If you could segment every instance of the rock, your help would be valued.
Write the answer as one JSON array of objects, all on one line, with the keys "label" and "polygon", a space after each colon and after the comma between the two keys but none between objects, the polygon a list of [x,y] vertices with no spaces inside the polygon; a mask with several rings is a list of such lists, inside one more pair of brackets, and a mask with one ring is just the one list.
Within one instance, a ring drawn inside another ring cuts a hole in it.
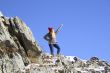
[{"label": "rock", "polygon": [[[4,16],[0,11],[0,73],[16,73],[21,71],[25,66],[26,64],[27,66],[30,62],[31,64],[32,58],[36,58],[36,60],[37,60],[37,59],[40,55],[42,51],[40,47],[33,36],[33,35],[29,27],[18,17],[8,17]],[[36,62],[38,61],[36,61],[34,61]]]},{"label": "rock", "polygon": [[1,73],[15,73],[20,70],[24,68],[24,64],[20,55],[19,54],[17,55],[12,54],[15,56],[13,58],[9,58],[9,56],[5,54],[4,57],[3,56],[0,60],[0,66],[1,68],[0,69]]},{"label": "rock", "polygon": [[[15,25],[18,30],[18,34],[17,38],[20,40],[22,41],[20,41],[27,55],[35,57],[36,56],[40,54],[41,52],[41,50],[39,46],[35,40],[31,31],[29,28],[29,27],[26,26],[26,25],[20,18],[16,17],[14,19]],[[27,46],[27,44],[28,44],[28,45]]]},{"label": "rock", "polygon": [[93,57],[89,60],[93,62],[94,61],[99,61],[99,58],[95,57]]},{"label": "rock", "polygon": [[[90,60],[86,61],[88,60],[82,60],[78,58],[77,57],[77,61],[74,61],[72,65],[70,57],[71,58],[75,58],[71,56],[60,56],[60,58],[56,56],[55,56],[50,59],[54,61],[56,59],[56,61],[55,63],[53,62],[53,64],[46,62],[48,63],[41,63],[37,65],[35,64],[28,65],[28,67],[29,73],[37,73],[35,72],[40,73],[109,73],[110,72],[109,69],[110,66],[108,65],[110,64],[105,61],[107,64],[105,66],[101,66],[97,63],[93,62],[90,62]],[[48,58],[46,57],[50,58],[48,57],[52,55],[47,54],[43,54],[42,57],[44,57],[40,59],[43,59],[41,61],[45,60],[46,59]],[[90,63],[88,67],[86,64],[88,64],[88,61]],[[98,61],[103,62],[101,60]],[[83,65],[84,62],[85,65]],[[63,63],[61,64],[58,63]],[[58,64],[56,64],[55,64],[56,63]],[[98,65],[95,65],[96,64]]]}]

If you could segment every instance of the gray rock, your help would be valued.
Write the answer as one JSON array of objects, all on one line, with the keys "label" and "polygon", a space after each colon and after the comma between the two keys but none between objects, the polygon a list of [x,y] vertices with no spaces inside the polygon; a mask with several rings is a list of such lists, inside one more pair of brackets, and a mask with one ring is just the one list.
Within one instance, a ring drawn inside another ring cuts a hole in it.
[{"label": "gray rock", "polygon": [[[16,72],[20,73],[21,71],[25,66],[26,65],[27,65],[32,62],[33,59],[31,58],[35,58],[37,60],[37,59],[41,53],[42,51],[40,47],[33,36],[33,35],[29,27],[18,17],[8,17],[4,16],[0,11],[0,73],[18,73]],[[37,62],[37,61],[33,61],[36,62]]]},{"label": "gray rock", "polygon": [[[51,61],[53,58],[53,62],[56,58],[58,58],[55,63],[59,63],[63,62],[63,64],[54,64],[46,62],[47,63],[40,63],[36,65],[37,64],[33,64],[29,65],[28,66],[25,70],[25,72],[28,71],[30,73],[109,73],[110,71],[109,72],[109,67],[110,67],[108,63],[107,62],[106,67],[104,66],[100,66],[100,65],[96,63],[97,64],[97,68],[96,66],[93,66],[96,64],[91,64],[94,62],[90,62],[90,66],[87,67],[86,64],[89,64],[84,62],[87,60],[80,60],[78,57],[77,61],[73,62],[73,64],[70,64],[70,63],[69,59],[67,62],[67,58],[64,56],[59,56],[62,58],[56,57],[51,58]],[[40,61],[46,60],[44,59],[48,57],[45,57],[48,56],[49,57],[50,56],[45,54],[41,56],[44,57],[40,59],[43,59]],[[85,65],[82,65],[83,62]],[[101,63],[101,60],[100,61]],[[75,64],[77,65],[74,65]]]}]

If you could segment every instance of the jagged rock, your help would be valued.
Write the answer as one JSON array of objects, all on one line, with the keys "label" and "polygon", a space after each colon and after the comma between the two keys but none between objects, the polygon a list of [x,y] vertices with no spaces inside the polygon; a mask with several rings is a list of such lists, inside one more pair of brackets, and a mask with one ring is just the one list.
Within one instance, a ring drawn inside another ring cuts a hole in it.
[{"label": "jagged rock", "polygon": [[99,58],[95,57],[93,57],[89,60],[93,62],[95,61],[99,61]]},{"label": "jagged rock", "polygon": [[37,59],[41,53],[42,51],[40,47],[37,43],[31,31],[27,26],[20,18],[16,16],[17,17],[8,17],[4,16],[0,11],[0,73],[17,73],[17,72],[19,73],[21,69],[23,69],[25,64],[26,65],[27,65],[32,62],[32,58],[35,58],[36,60],[36,61],[33,62],[37,62]]},{"label": "jagged rock", "polygon": [[[44,63],[40,63],[36,65],[37,64],[31,64],[26,67],[26,69],[24,69],[24,73],[27,71],[29,71],[29,73],[110,73],[109,66],[110,68],[109,64],[110,63],[108,63],[104,61],[105,63],[107,63],[106,65],[102,66],[101,66],[97,63],[96,62],[97,66],[94,65],[96,64],[92,64],[96,61],[92,62],[89,61],[91,60],[85,61],[87,60],[82,60],[76,57],[70,56],[64,56],[60,55],[62,56],[58,56],[52,57],[51,59],[53,62],[53,64],[49,62]],[[47,56],[49,58],[49,55],[47,54],[43,54],[41,57],[42,60],[41,61],[45,60],[45,57],[47,59]],[[76,59],[74,62],[74,58],[77,58],[77,62]],[[99,62],[103,62],[103,61],[99,60]],[[90,63],[88,66],[88,61]],[[55,64],[57,63],[62,63],[60,64]],[[48,61],[50,61],[50,60],[46,60]],[[50,56],[51,58],[51,54]],[[83,64],[84,62],[84,66]],[[74,63],[71,63],[72,62]]]},{"label": "jagged rock", "polygon": [[16,56],[13,52],[13,58],[10,58],[6,53],[0,60],[0,69],[1,73],[17,73],[15,72],[19,71],[25,67],[21,56],[20,55],[16,53]]}]

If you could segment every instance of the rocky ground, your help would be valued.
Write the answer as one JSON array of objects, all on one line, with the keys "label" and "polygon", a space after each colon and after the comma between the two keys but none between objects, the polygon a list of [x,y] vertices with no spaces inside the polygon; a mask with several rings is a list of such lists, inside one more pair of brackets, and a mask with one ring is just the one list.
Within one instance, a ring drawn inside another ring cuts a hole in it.
[{"label": "rocky ground", "polygon": [[25,67],[22,71],[22,73],[110,73],[110,64],[108,62],[101,60],[100,61],[97,57],[93,57],[89,60],[80,60],[79,58],[72,56],[67,56],[59,55],[61,56],[52,57],[52,56],[45,53],[46,54],[43,54],[40,58],[39,62],[37,63],[32,63]]}]

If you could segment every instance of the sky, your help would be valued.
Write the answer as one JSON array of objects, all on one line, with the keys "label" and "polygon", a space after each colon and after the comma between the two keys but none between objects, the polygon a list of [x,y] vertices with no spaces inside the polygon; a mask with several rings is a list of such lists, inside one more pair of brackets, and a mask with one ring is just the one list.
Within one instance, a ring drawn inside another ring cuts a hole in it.
[{"label": "sky", "polygon": [[[56,29],[61,25],[59,24],[63,24],[63,26],[61,30],[58,34],[57,37],[58,43],[61,49],[61,54],[71,56],[69,55],[78,57],[82,59],[89,59],[94,56],[99,57],[99,59],[106,60],[110,62],[110,0],[0,0],[0,11],[2,11],[5,16],[12,17],[17,16],[21,18],[30,28],[32,31],[34,36],[38,43],[44,51],[50,53],[48,42],[43,39],[43,37],[47,32],[48,34],[48,27],[54,27],[54,29]],[[58,50],[54,48],[55,54],[56,52]]]}]

